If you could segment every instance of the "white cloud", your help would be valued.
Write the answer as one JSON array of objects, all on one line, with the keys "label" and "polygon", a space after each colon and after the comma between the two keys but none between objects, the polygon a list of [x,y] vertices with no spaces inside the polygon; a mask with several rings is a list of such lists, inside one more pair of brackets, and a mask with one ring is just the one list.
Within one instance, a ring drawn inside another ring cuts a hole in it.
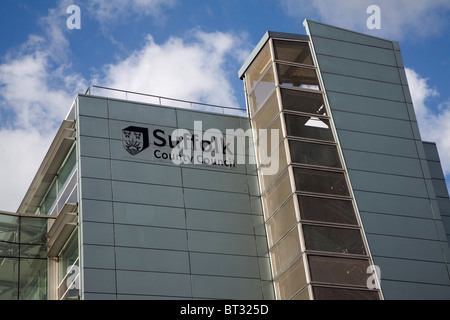
[{"label": "white cloud", "polygon": [[[3,119],[0,123],[0,210],[15,211],[29,186],[48,148],[55,133],[77,93],[85,90],[88,85],[85,78],[71,69],[69,41],[66,36],[66,7],[71,2],[67,0],[63,0],[57,8],[49,10],[49,14],[38,22],[47,31],[41,35],[30,35],[28,40],[20,47],[4,56],[0,65],[0,113]],[[102,79],[100,84],[119,88],[177,98],[231,106],[238,106],[230,80],[237,76],[226,67],[230,60],[242,62],[243,56],[243,36],[219,32],[208,33],[197,30],[190,33],[186,39],[172,37],[162,44],[157,43],[149,35],[144,46],[130,55],[115,63],[104,66],[104,74],[92,78]],[[130,1],[132,10],[151,10],[150,2],[162,6],[162,1]],[[118,1],[110,1],[118,11],[123,10]],[[94,3],[105,5],[107,3],[99,0]]]},{"label": "white cloud", "polygon": [[444,173],[446,176],[450,175],[450,100],[442,103],[438,107],[436,112],[432,112],[429,106],[429,99],[433,97],[437,97],[439,94],[436,89],[430,87],[428,83],[428,79],[424,78],[413,70],[408,68],[405,69],[410,90],[422,139],[422,140],[427,141],[436,142],[440,158]]},{"label": "white cloud", "polygon": [[116,23],[119,21],[125,23],[130,16],[134,19],[140,16],[150,16],[159,21],[164,19],[162,13],[163,9],[172,7],[177,4],[178,0],[100,0],[90,0],[85,3],[87,9],[87,13],[102,24]]},{"label": "white cloud", "polygon": [[236,96],[230,81],[230,77],[235,77],[235,73],[226,67],[230,59],[241,59],[241,53],[238,49],[242,42],[242,37],[220,32],[207,33],[202,31],[194,31],[191,39],[172,37],[162,44],[156,43],[152,37],[148,36],[144,46],[125,59],[105,67],[105,75],[101,81],[103,85],[110,87],[186,100],[197,101],[234,107],[238,107]]},{"label": "white cloud", "polygon": [[[392,40],[400,40],[406,35],[413,34],[420,37],[427,36],[445,31],[445,26],[447,26],[448,14],[450,7],[450,2],[447,0],[429,0],[425,1],[397,0],[318,0],[311,1],[307,0],[280,0],[283,6],[290,16],[298,17],[299,22],[306,18],[312,20],[316,19],[324,23],[373,35],[388,38]],[[371,5],[378,5],[381,10],[381,30],[369,30],[367,27],[367,19],[372,15],[367,13],[367,8]]]},{"label": "white cloud", "polygon": [[78,90],[86,87],[85,80],[79,75],[70,71],[68,44],[62,29],[58,29],[58,25],[65,25],[62,19],[66,17],[61,14],[62,10],[50,9],[48,15],[40,20],[40,24],[45,28],[46,32],[43,36],[30,35],[28,40],[21,47],[7,53],[0,65],[0,114],[5,116],[0,124],[0,210],[15,211],[29,186],[45,154],[58,127],[65,116]]}]

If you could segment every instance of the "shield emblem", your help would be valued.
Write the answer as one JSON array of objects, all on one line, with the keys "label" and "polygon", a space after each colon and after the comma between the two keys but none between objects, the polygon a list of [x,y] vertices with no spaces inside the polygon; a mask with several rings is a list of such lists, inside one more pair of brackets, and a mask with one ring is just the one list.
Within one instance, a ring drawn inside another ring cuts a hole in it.
[{"label": "shield emblem", "polygon": [[149,139],[148,130],[147,128],[132,126],[130,126],[122,130],[122,142],[123,146],[128,153],[134,156],[149,147]]}]

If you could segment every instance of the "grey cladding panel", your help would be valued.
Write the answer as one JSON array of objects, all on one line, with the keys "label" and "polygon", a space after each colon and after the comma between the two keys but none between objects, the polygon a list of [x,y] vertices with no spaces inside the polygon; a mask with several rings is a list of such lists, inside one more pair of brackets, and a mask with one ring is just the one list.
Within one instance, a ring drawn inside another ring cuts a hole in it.
[{"label": "grey cladding panel", "polygon": [[308,20],[307,21],[309,28],[311,34],[317,37],[331,38],[342,41],[346,41],[371,46],[383,48],[388,49],[393,49],[393,43],[387,40],[366,35],[365,35],[348,30],[339,28]]},{"label": "grey cladding panel", "polygon": [[401,84],[398,69],[395,67],[347,59],[323,55],[317,55],[321,71],[322,72],[337,74],[353,77],[362,78],[379,81],[383,81],[392,83]]},{"label": "grey cladding panel", "polygon": [[388,117],[394,119],[409,120],[409,118],[406,104],[401,102],[394,101],[353,95],[344,93],[332,92],[328,92],[327,97],[333,111],[338,110],[376,116]]},{"label": "grey cladding panel", "polygon": [[356,78],[339,75],[325,73],[321,73],[326,91],[332,91],[352,94],[357,95],[403,102],[404,98],[403,90],[401,85]]},{"label": "grey cladding panel", "polygon": [[352,113],[339,111],[333,111],[333,116],[337,130],[338,129],[376,134],[392,136],[403,138],[414,139],[413,133],[411,127],[411,125],[409,121],[386,118]]},{"label": "grey cladding panel", "polygon": [[397,66],[394,52],[391,50],[377,47],[373,47],[354,43],[340,41],[312,36],[314,47],[317,54],[331,55],[333,56],[380,64],[391,66]]},{"label": "grey cladding panel", "polygon": [[338,134],[341,145],[343,149],[347,149],[392,155],[407,157],[413,157],[417,158],[417,149],[414,140],[392,137],[371,134],[340,130]]}]

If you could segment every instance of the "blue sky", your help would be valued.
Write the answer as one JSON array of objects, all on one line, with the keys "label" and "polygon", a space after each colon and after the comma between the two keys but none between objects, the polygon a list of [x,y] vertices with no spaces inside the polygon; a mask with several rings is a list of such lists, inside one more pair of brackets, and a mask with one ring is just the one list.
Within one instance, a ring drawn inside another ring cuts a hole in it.
[{"label": "blue sky", "polygon": [[[306,34],[302,22],[306,18],[400,42],[402,53],[423,139],[437,142],[447,181],[450,181],[450,37],[450,2],[446,0],[244,0],[127,0],[1,0],[0,5],[1,40],[0,50],[0,210],[16,211],[61,121],[65,116],[76,94],[95,84],[208,103],[245,108],[243,85],[236,75],[242,63],[267,30]],[[369,5],[379,5],[381,12],[381,30],[368,30],[366,22],[370,15],[366,12]],[[81,29],[68,30],[66,22],[70,15],[66,12],[69,5],[77,5],[81,11]]]}]

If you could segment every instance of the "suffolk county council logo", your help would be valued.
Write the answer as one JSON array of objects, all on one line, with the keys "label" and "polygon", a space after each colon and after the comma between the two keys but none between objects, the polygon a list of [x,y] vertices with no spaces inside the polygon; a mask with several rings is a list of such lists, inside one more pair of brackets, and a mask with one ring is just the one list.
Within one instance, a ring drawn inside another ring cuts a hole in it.
[{"label": "suffolk county council logo", "polygon": [[128,153],[134,156],[149,147],[149,140],[148,129],[134,126],[130,126],[122,130],[122,142],[123,146]]}]

